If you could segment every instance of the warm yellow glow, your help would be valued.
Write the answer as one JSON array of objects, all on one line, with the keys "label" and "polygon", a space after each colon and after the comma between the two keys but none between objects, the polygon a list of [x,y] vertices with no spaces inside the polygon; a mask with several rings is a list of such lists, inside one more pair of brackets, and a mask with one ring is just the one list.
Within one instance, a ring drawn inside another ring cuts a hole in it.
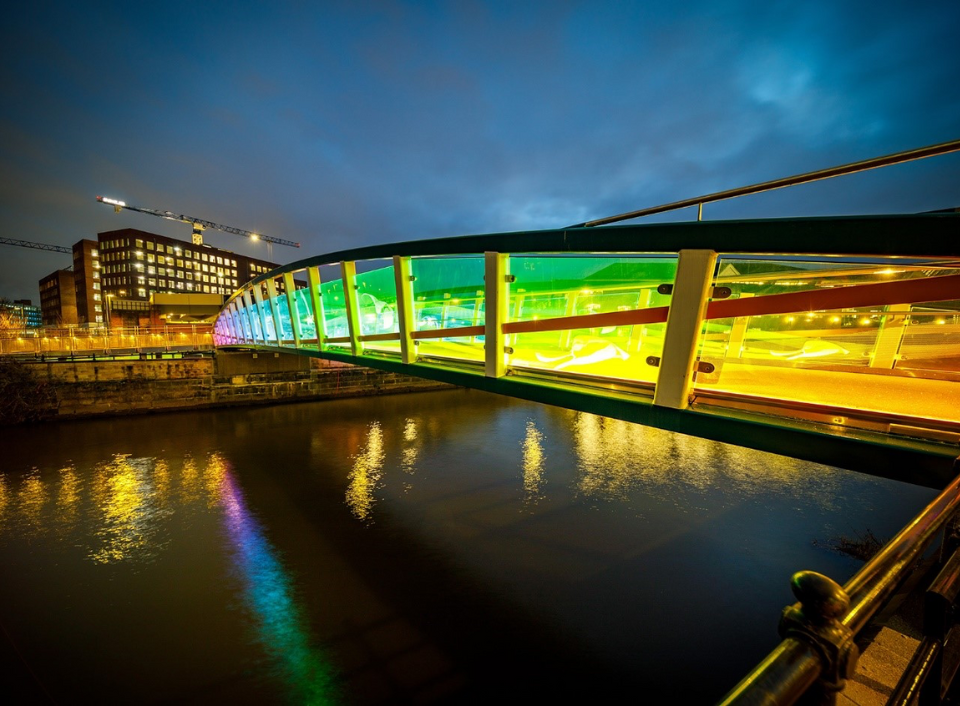
[{"label": "warm yellow glow", "polygon": [[937,324],[942,325],[946,324],[946,320],[941,318],[940,318],[936,320],[936,322]]},{"label": "warm yellow glow", "polygon": [[148,547],[148,526],[150,519],[148,508],[149,490],[145,482],[146,459],[131,460],[127,454],[117,454],[112,461],[97,468],[93,486],[93,500],[102,516],[102,522],[95,533],[102,542],[101,547],[91,552],[91,558],[99,564],[134,559]]},{"label": "warm yellow glow", "polygon": [[523,482],[525,494],[525,502],[529,503],[538,501],[541,496],[540,490],[542,482],[545,454],[543,448],[543,436],[531,419],[526,422],[526,434],[522,443],[523,459]]},{"label": "warm yellow glow", "polygon": [[415,420],[407,418],[405,421],[403,436],[404,444],[401,455],[401,467],[404,472],[411,475],[414,473],[419,454],[421,444],[417,427]]},{"label": "warm yellow glow", "polygon": [[204,485],[207,495],[207,507],[213,508],[220,504],[223,496],[223,487],[226,480],[228,469],[227,462],[220,453],[214,452],[208,455],[206,466],[204,470]]},{"label": "warm yellow glow", "polygon": [[834,316],[830,318],[830,322],[833,323],[839,323],[840,321],[841,320],[839,316]]},{"label": "warm yellow glow", "polygon": [[368,430],[366,446],[355,459],[353,467],[349,475],[349,481],[346,493],[346,503],[354,515],[361,520],[368,520],[375,502],[374,493],[382,475],[382,467],[384,459],[383,440],[382,430],[379,422],[372,422]]},{"label": "warm yellow glow", "polygon": [[259,240],[259,235],[255,234],[257,233],[252,233],[250,237],[252,238],[250,239],[255,241]]},{"label": "warm yellow glow", "polygon": [[868,325],[872,322],[869,318],[865,317],[860,319],[859,323],[862,325]]},{"label": "warm yellow glow", "polygon": [[784,318],[789,323],[791,323],[795,321],[795,317],[791,316],[788,316]]}]

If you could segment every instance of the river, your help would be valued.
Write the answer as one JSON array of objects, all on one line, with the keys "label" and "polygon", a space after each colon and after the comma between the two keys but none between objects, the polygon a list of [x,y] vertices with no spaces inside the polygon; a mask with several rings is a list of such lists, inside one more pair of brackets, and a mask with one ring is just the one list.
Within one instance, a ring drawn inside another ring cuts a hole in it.
[{"label": "river", "polygon": [[890,537],[935,495],[928,489],[566,410],[469,391],[456,391],[57,423],[2,430],[4,451],[0,479],[0,605],[5,683],[18,685],[24,703],[344,704],[501,702],[518,698],[606,701],[628,694],[642,703],[714,703],[775,645],[779,610],[792,601],[788,578],[799,569],[813,569],[843,582],[860,564],[823,546],[841,535]]}]

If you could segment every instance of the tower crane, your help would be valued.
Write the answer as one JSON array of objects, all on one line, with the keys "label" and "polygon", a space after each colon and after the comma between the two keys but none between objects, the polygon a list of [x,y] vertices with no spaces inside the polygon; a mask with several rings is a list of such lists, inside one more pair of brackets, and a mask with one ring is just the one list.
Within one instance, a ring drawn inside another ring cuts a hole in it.
[{"label": "tower crane", "polygon": [[212,228],[224,232],[247,237],[253,240],[262,240],[268,243],[274,243],[299,248],[300,243],[255,233],[251,231],[215,223],[202,219],[169,211],[165,211],[129,205],[122,201],[102,196],[96,196],[97,202],[112,206],[117,213],[124,209],[140,212],[170,220],[179,221],[193,226],[192,241],[195,245],[203,245],[202,233],[205,228]]},{"label": "tower crane", "polygon": [[64,253],[70,254],[73,252],[71,248],[61,246],[22,240],[13,239],[0,237],[0,244],[17,246],[42,250]]}]

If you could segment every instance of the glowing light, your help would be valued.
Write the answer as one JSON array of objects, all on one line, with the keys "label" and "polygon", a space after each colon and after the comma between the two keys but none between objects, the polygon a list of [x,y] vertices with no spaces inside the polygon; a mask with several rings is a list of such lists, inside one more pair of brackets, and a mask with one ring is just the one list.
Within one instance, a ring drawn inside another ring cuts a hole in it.
[{"label": "glowing light", "polygon": [[864,317],[859,320],[860,325],[869,325],[871,322],[870,318]]},{"label": "glowing light", "polygon": [[259,235],[258,235],[255,233],[251,233],[250,238],[252,239],[251,240],[255,241],[259,240]]},{"label": "glowing light", "polygon": [[543,448],[543,436],[531,419],[526,422],[526,434],[522,442],[523,460],[523,481],[526,503],[536,503],[540,498],[545,456]]},{"label": "glowing light", "polygon": [[840,317],[838,316],[834,316],[830,318],[830,322],[833,323],[839,323],[840,321]]},{"label": "glowing light", "polygon": [[100,200],[105,203],[117,206],[125,207],[126,203],[122,201],[114,199],[107,197],[100,197]]},{"label": "glowing light", "polygon": [[383,441],[383,435],[379,422],[372,422],[368,430],[366,447],[355,459],[353,467],[349,475],[349,483],[346,493],[346,502],[352,513],[360,520],[369,520],[375,499],[373,494],[381,478],[384,458]]},{"label": "glowing light", "polygon": [[946,324],[946,320],[941,318],[940,318],[936,320],[936,324],[941,325],[942,325]]}]

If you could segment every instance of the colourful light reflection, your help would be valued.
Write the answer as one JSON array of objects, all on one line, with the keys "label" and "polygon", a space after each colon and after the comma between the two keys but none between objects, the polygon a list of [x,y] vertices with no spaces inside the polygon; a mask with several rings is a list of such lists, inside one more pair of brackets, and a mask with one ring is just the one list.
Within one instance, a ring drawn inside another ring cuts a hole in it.
[{"label": "colourful light reflection", "polygon": [[211,477],[219,478],[220,501],[224,508],[224,518],[235,564],[243,581],[246,601],[259,623],[260,638],[266,650],[279,663],[291,694],[291,701],[300,704],[331,704],[339,701],[333,671],[320,651],[313,648],[294,598],[289,579],[255,518],[246,506],[242,492],[221,456],[212,453],[208,462]]}]

